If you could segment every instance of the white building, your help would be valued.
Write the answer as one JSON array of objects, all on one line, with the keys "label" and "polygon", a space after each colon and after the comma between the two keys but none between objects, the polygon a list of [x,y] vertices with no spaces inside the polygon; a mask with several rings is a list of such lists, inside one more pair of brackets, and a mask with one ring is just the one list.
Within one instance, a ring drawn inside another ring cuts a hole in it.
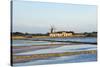
[{"label": "white building", "polygon": [[50,37],[69,37],[73,36],[73,32],[69,31],[60,31],[58,32],[54,32],[49,34]]}]

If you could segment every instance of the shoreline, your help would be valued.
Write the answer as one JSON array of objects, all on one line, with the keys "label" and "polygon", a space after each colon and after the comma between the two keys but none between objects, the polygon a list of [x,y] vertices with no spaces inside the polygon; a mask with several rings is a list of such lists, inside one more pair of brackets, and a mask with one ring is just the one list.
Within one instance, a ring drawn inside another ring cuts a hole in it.
[{"label": "shoreline", "polygon": [[[85,38],[87,36],[74,36],[62,37],[56,37],[44,36],[33,36],[30,38]],[[27,39],[29,37],[21,36],[11,36],[11,39]],[[95,36],[90,36],[93,37]],[[96,38],[97,38],[97,37],[96,36]]]}]

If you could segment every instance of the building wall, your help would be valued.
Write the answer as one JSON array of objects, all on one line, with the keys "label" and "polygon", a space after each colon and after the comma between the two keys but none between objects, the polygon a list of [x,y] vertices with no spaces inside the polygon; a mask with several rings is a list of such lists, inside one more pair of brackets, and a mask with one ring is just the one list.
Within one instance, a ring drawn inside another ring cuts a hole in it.
[{"label": "building wall", "polygon": [[61,32],[63,33],[50,33],[49,36],[52,37],[68,37],[74,35],[71,33]]}]

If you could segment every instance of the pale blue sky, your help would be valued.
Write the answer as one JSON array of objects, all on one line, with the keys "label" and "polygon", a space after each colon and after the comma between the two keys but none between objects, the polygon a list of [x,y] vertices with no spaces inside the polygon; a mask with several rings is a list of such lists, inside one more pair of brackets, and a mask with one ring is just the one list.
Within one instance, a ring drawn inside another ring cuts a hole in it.
[{"label": "pale blue sky", "polygon": [[14,32],[21,32],[38,33],[44,33],[49,32],[50,26],[50,25],[54,25],[56,28],[56,30],[60,30],[69,31],[69,30],[77,32],[88,32],[97,31],[97,7],[94,5],[79,5],[71,4],[55,3],[46,3],[40,2],[24,1],[13,1],[13,29]]}]

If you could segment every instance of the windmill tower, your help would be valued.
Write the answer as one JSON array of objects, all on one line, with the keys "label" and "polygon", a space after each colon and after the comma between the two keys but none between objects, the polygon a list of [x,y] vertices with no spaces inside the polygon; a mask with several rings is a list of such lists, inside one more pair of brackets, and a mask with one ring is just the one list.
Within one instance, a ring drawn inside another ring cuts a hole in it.
[{"label": "windmill tower", "polygon": [[51,33],[55,32],[55,28],[56,29],[53,25],[51,25],[50,32]]}]

